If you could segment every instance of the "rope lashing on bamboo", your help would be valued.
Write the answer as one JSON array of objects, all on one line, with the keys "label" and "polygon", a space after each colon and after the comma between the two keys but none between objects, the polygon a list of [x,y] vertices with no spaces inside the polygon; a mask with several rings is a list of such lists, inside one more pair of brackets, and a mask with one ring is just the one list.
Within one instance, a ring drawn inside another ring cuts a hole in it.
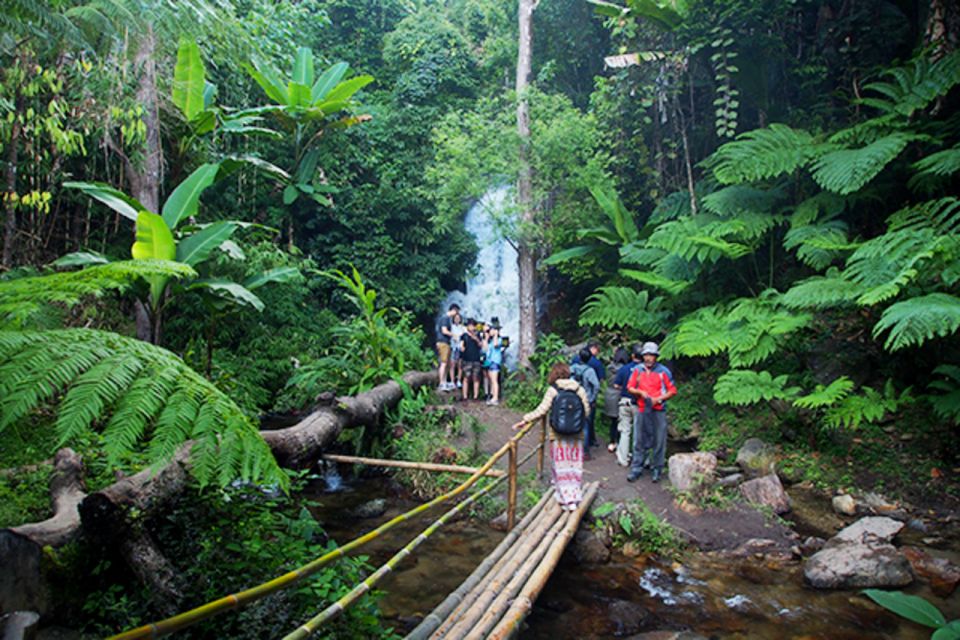
[{"label": "rope lashing on bamboo", "polygon": [[553,488],[546,491],[539,501],[516,526],[455,591],[449,594],[446,599],[425,617],[418,626],[406,636],[406,640],[425,640],[436,630],[455,608],[463,602],[465,597],[476,587],[504,555],[508,551],[512,549],[517,539],[521,534],[538,515],[553,496]]},{"label": "rope lashing on bamboo", "polygon": [[283,640],[302,640],[310,636],[324,624],[337,616],[362,596],[368,592],[384,577],[391,572],[399,563],[410,555],[415,549],[455,515],[487,493],[502,481],[505,477],[500,477],[468,497],[444,514],[362,582],[336,602],[293,632],[284,637]]},{"label": "rope lashing on bamboo", "polygon": [[396,517],[364,535],[296,569],[274,579],[251,588],[207,603],[188,611],[157,622],[145,625],[112,636],[107,640],[132,640],[161,637],[192,625],[220,613],[252,602],[293,584],[311,575],[328,564],[376,538],[383,533],[436,505],[455,497],[472,486],[504,455],[508,452],[512,441],[518,441],[532,429],[534,423],[528,423],[515,435],[499,449],[473,474],[453,490]]}]

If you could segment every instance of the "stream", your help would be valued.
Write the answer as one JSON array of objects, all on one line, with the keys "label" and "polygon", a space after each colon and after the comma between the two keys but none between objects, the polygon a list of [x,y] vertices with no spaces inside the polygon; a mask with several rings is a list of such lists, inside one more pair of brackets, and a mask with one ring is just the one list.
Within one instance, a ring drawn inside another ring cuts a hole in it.
[{"label": "stream", "polygon": [[[537,601],[521,637],[536,639],[625,637],[643,632],[663,630],[690,630],[709,638],[726,639],[760,638],[809,640],[884,639],[928,639],[932,631],[883,611],[856,591],[823,591],[804,587],[801,563],[767,561],[700,552],[688,552],[678,563],[646,558],[630,559],[616,553],[608,564],[585,567],[577,563],[569,549]],[[415,555],[379,585],[384,594],[379,602],[385,626],[405,633],[466,578],[504,536],[486,524],[464,518],[446,525],[420,547]],[[333,539],[344,542],[415,506],[417,502],[404,495],[389,478],[340,479],[336,474],[331,479],[337,490],[330,492],[324,479],[310,484],[304,496],[320,504],[312,510]],[[443,511],[436,509],[411,523],[405,523],[363,548],[373,566],[380,565]],[[827,501],[813,492],[791,492],[797,506],[797,527],[805,534],[828,526],[833,514]],[[933,596],[926,586],[916,583],[905,590],[929,599],[950,619],[960,617],[960,597],[955,593],[946,600]],[[376,518],[359,518],[354,511],[361,505],[385,497],[387,510]],[[925,548],[932,554],[960,562],[957,552]],[[898,540],[918,545],[920,540],[905,529]],[[950,549],[958,549],[957,540],[950,540]]]}]

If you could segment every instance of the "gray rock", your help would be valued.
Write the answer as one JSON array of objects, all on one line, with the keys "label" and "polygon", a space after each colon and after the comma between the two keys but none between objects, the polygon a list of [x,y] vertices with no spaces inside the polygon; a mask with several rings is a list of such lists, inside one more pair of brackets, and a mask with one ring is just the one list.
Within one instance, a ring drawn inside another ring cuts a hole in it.
[{"label": "gray rock", "polygon": [[890,518],[882,517],[865,517],[848,526],[828,541],[827,546],[835,545],[843,543],[861,543],[865,544],[880,543],[888,543],[903,529],[904,524]]},{"label": "gray rock", "polygon": [[594,532],[584,529],[580,529],[576,534],[573,543],[573,551],[575,556],[580,563],[587,564],[601,564],[609,561],[611,554],[610,550]]},{"label": "gray rock", "polygon": [[508,517],[506,512],[504,512],[492,519],[489,523],[490,527],[497,531],[501,531],[505,532],[509,529],[507,527],[508,521]]},{"label": "gray rock", "polygon": [[776,453],[774,448],[770,445],[757,438],[749,438],[741,447],[737,455],[736,462],[744,472],[751,477],[762,476],[774,473],[776,465]]},{"label": "gray rock", "polygon": [[0,631],[3,631],[3,640],[32,640],[36,637],[37,627],[40,617],[38,613],[31,611],[14,611],[3,616],[0,620]]},{"label": "gray rock", "polygon": [[745,482],[740,485],[740,491],[747,501],[756,504],[768,506],[777,514],[782,514],[790,511],[790,501],[776,473],[771,474]]},{"label": "gray rock", "polygon": [[870,544],[844,543],[826,547],[809,558],[804,565],[804,578],[814,588],[841,589],[906,586],[914,579],[909,561],[890,544],[878,543]]},{"label": "gray rock", "polygon": [[670,483],[677,491],[688,492],[694,492],[710,486],[714,482],[717,459],[712,453],[700,452],[693,453],[681,453],[671,456],[668,462]]},{"label": "gray rock", "polygon": [[637,633],[642,627],[648,616],[647,610],[643,607],[633,602],[622,600],[615,600],[608,606],[608,616],[613,628],[612,630],[614,635],[619,637]]},{"label": "gray rock", "polygon": [[382,515],[386,512],[387,506],[387,500],[382,498],[377,498],[362,504],[353,511],[357,518],[374,518]]},{"label": "gray rock", "polygon": [[725,476],[721,478],[717,481],[717,485],[723,487],[732,487],[736,486],[745,480],[745,475],[741,473],[736,473],[731,475]]},{"label": "gray rock", "polygon": [[832,506],[834,511],[839,514],[848,516],[852,516],[856,514],[857,504],[853,497],[847,494],[834,496],[832,499]]},{"label": "gray rock", "polygon": [[822,538],[814,536],[808,536],[802,543],[800,546],[803,555],[811,555],[822,549],[824,546],[826,541]]}]

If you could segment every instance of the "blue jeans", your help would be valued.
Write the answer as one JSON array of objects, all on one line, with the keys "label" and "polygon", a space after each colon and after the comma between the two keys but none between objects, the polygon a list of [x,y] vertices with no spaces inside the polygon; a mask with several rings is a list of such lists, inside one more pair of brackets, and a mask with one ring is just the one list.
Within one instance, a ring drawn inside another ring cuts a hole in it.
[{"label": "blue jeans", "polygon": [[586,417],[586,422],[584,430],[584,438],[583,442],[584,450],[588,452],[591,442],[595,442],[595,425],[594,425],[596,409],[596,405],[592,403],[590,412]]},{"label": "blue jeans", "polygon": [[649,461],[647,465],[652,469],[662,471],[665,465],[665,460],[667,433],[666,411],[652,411],[638,412],[634,421],[634,446],[631,464],[631,472],[641,472],[649,452]]}]

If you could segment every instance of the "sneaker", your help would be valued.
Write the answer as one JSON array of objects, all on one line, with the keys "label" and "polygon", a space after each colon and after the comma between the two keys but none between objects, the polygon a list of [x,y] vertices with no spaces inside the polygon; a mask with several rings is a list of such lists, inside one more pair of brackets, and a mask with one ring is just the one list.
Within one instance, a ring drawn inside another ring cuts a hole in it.
[{"label": "sneaker", "polygon": [[583,461],[591,461],[592,457],[588,449],[585,448],[583,454]]},{"label": "sneaker", "polygon": [[627,479],[628,482],[634,482],[642,476],[642,469],[637,471],[632,471],[628,474]]},{"label": "sneaker", "polygon": [[462,388],[462,383],[461,381],[457,381],[456,384],[456,388]]},{"label": "sneaker", "polygon": [[613,453],[616,451],[617,445],[614,443],[609,443],[607,447],[608,452]]},{"label": "sneaker", "polygon": [[654,469],[651,475],[651,479],[653,483],[657,483],[660,481],[661,473],[659,469]]}]

